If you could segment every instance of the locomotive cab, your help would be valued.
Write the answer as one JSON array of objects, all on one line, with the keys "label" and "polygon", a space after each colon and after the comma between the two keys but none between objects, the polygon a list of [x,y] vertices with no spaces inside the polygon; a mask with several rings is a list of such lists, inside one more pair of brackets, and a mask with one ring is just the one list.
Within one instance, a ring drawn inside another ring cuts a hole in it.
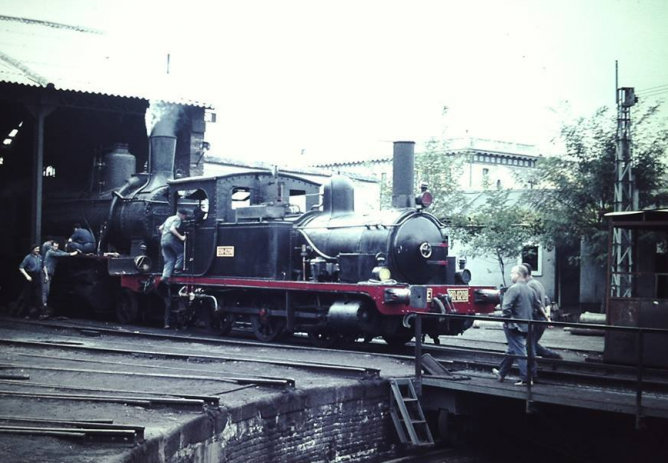
[{"label": "locomotive cab", "polygon": [[211,257],[211,249],[215,246],[216,228],[216,212],[217,202],[215,178],[198,178],[190,179],[176,180],[169,182],[170,196],[170,207],[173,212],[182,209],[188,210],[188,218],[182,222],[180,231],[187,236],[184,246],[184,267],[180,271],[185,274],[194,275],[204,275],[209,268]]},{"label": "locomotive cab", "polygon": [[185,209],[189,211],[189,217],[182,226],[187,238],[185,244],[183,273],[194,276],[214,275],[219,276],[258,277],[288,279],[291,275],[290,250],[292,220],[317,204],[319,185],[294,176],[263,171],[253,173],[233,174],[217,177],[180,179],[169,182],[171,211]]}]

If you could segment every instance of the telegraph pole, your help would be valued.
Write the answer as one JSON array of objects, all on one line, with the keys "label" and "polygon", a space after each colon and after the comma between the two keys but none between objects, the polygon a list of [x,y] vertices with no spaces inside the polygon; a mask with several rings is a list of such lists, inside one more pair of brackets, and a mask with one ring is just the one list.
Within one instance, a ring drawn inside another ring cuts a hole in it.
[{"label": "telegraph pole", "polygon": [[[618,70],[616,61],[616,99],[618,115],[617,124],[615,171],[614,206],[614,212],[624,212],[638,209],[638,198],[635,192],[635,185],[632,167],[631,140],[631,109],[638,101],[633,87],[618,88]],[[633,233],[627,229],[613,228],[611,297],[632,297],[633,291]]]}]

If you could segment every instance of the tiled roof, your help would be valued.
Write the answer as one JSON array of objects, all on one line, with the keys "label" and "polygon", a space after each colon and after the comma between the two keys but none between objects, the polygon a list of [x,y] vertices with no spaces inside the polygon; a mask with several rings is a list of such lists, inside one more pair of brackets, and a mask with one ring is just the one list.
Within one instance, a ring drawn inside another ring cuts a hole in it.
[{"label": "tiled roof", "polygon": [[193,96],[193,86],[180,83],[166,72],[166,57],[152,55],[147,51],[148,45],[139,43],[131,49],[119,47],[119,41],[104,32],[77,26],[0,15],[0,82],[42,87],[52,84],[58,90],[73,91],[123,97],[160,100],[178,104],[207,107],[211,106]]}]

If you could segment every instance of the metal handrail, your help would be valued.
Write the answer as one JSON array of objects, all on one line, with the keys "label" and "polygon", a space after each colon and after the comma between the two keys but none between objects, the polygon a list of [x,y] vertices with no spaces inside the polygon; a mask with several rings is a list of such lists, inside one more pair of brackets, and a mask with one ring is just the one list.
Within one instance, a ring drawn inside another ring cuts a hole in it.
[{"label": "metal handrail", "polygon": [[[636,391],[636,406],[635,423],[636,429],[641,429],[642,423],[643,368],[644,354],[643,343],[645,334],[659,334],[668,335],[668,329],[640,327],[631,327],[585,323],[561,322],[500,317],[495,317],[476,315],[442,314],[411,312],[404,316],[403,323],[405,327],[410,327],[411,320],[415,319],[414,327],[415,337],[415,367],[416,389],[419,396],[422,392],[422,318],[429,318],[441,319],[446,318],[469,320],[484,320],[489,321],[523,323],[528,324],[527,343],[527,356],[512,355],[516,358],[527,359],[526,413],[531,413],[532,375],[531,368],[535,360],[532,344],[533,325],[545,325],[561,327],[573,327],[591,329],[598,329],[606,331],[619,331],[637,334],[638,349]],[[614,369],[616,365],[608,365]]]}]

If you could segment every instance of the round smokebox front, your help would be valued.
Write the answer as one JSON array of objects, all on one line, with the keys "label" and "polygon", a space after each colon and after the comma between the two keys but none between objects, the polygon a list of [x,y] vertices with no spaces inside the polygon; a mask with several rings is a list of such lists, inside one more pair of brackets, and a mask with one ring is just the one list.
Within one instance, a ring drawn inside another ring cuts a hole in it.
[{"label": "round smokebox front", "polygon": [[443,272],[443,267],[436,262],[443,261],[447,257],[446,248],[440,246],[443,241],[443,236],[438,226],[431,220],[425,216],[415,216],[404,222],[395,232],[392,243],[393,259],[396,269],[406,282],[413,284],[424,284],[428,282],[439,272]]}]

